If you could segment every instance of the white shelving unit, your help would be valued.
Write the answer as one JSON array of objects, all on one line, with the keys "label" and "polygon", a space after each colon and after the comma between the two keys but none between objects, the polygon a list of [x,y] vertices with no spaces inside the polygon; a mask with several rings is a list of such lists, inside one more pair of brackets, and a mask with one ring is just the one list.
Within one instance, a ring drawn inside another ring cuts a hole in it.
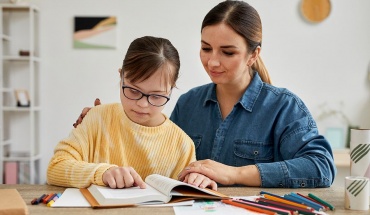
[{"label": "white shelving unit", "polygon": [[[40,172],[40,161],[41,157],[40,152],[39,124],[40,112],[39,89],[40,64],[39,45],[39,9],[33,5],[23,5],[0,3],[0,33],[1,37],[0,50],[0,98],[1,102],[0,107],[0,184],[5,183],[4,179],[6,174],[5,169],[6,162],[16,162],[18,167],[17,178],[17,183],[27,183],[34,184],[40,182],[39,176]],[[27,90],[29,97],[30,104],[26,107],[18,107],[15,91],[19,89]],[[29,52],[28,56],[20,55],[20,50]]]}]

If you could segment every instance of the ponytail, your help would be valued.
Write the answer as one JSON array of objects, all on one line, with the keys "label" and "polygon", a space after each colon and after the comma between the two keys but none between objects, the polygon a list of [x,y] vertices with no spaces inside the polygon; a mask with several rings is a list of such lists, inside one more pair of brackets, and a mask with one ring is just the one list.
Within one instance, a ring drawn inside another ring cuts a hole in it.
[{"label": "ponytail", "polygon": [[252,69],[257,71],[263,82],[270,84],[272,84],[270,76],[262,60],[261,56],[258,56],[257,60],[256,60],[252,66]]}]

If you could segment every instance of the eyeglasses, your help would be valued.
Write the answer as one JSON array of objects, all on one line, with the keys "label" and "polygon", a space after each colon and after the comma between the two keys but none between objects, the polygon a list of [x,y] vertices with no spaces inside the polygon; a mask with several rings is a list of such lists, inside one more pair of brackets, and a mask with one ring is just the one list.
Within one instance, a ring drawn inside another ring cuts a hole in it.
[{"label": "eyeglasses", "polygon": [[152,105],[158,107],[165,105],[170,99],[169,97],[163,95],[151,94],[146,94],[134,88],[127,86],[123,85],[122,87],[124,96],[129,99],[132,100],[140,100],[143,96],[147,97],[147,101]]}]

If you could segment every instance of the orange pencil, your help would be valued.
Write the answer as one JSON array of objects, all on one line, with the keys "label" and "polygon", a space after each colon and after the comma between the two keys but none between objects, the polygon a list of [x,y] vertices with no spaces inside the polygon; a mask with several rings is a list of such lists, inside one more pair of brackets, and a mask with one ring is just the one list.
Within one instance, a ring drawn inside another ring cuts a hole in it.
[{"label": "orange pencil", "polygon": [[236,202],[232,201],[234,200],[227,199],[225,200],[220,200],[224,203],[232,205],[239,207],[244,208],[249,210],[258,212],[270,215],[276,215],[279,213],[276,213],[276,212],[263,209],[249,205],[244,204]]},{"label": "orange pencil", "polygon": [[54,193],[50,193],[50,194],[46,196],[43,200],[43,203],[46,204],[47,204],[48,201],[53,197]]},{"label": "orange pencil", "polygon": [[306,205],[301,204],[291,201],[287,200],[282,197],[278,197],[269,195],[267,194],[263,194],[263,196],[264,198],[279,202],[282,202],[283,203],[292,205],[298,207],[310,210],[312,210],[312,208],[311,207],[307,207]]}]

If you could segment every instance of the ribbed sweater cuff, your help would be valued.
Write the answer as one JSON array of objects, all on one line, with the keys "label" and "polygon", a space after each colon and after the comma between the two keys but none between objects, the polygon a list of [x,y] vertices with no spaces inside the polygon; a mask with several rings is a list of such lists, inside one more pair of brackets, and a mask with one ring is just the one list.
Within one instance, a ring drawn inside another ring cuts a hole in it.
[{"label": "ribbed sweater cuff", "polygon": [[94,184],[101,185],[101,186],[105,186],[105,184],[103,182],[102,176],[105,171],[112,167],[117,167],[117,165],[105,164],[101,164],[97,170],[96,171],[94,177]]}]

